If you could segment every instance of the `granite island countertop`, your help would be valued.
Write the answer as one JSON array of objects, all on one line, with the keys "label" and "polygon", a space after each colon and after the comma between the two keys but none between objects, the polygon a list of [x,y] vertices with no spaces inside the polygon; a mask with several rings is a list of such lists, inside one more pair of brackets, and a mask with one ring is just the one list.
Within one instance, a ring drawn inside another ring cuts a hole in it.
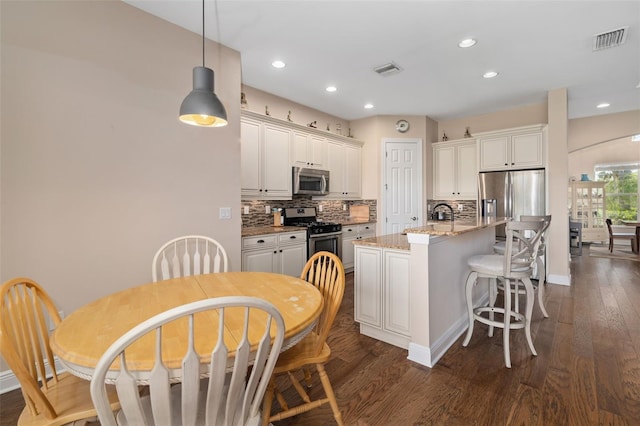
[{"label": "granite island countertop", "polygon": [[505,217],[491,218],[483,217],[473,221],[474,220],[456,221],[429,221],[424,226],[405,229],[402,234],[406,234],[410,233],[415,234],[427,234],[437,236],[448,236],[457,235],[489,227],[494,227],[498,225],[507,223],[511,218]]},{"label": "granite island countertop", "polygon": [[351,242],[355,245],[374,247],[394,249],[410,251],[410,247],[407,236],[403,234],[397,233],[395,234],[391,234],[380,236],[371,237],[355,240]]}]

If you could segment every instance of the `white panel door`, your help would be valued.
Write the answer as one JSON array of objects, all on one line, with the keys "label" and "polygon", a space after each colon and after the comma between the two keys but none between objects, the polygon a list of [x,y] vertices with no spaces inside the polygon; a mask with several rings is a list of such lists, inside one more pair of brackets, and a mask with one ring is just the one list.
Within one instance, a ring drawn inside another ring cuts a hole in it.
[{"label": "white panel door", "polygon": [[408,228],[419,226],[421,219],[421,163],[418,141],[385,141],[385,169],[384,174],[385,208],[385,221],[384,234],[390,234],[399,233]]},{"label": "white panel door", "polygon": [[263,197],[267,198],[270,196],[291,196],[292,190],[292,172],[290,160],[290,130],[270,125],[264,125],[263,158],[264,156]]},{"label": "white panel door", "polygon": [[455,173],[456,169],[456,146],[433,146],[434,160],[434,199],[448,199],[455,196],[456,188],[456,177]]},{"label": "white panel door", "polygon": [[242,195],[259,195],[261,187],[261,170],[262,172],[260,151],[261,143],[261,123],[244,118],[241,118],[241,187]]},{"label": "white panel door", "polygon": [[516,135],[512,136],[511,143],[511,165],[516,168],[541,167],[543,164],[543,153],[542,132],[535,132],[535,133]]},{"label": "white panel door", "polygon": [[382,250],[378,248],[368,248],[361,246],[357,246],[355,252],[357,258],[356,262],[359,266],[354,271],[355,302],[354,311],[355,320],[378,328],[382,328],[382,306],[381,302],[382,290]]},{"label": "white panel door", "polygon": [[457,174],[457,195],[461,197],[476,199],[477,198],[478,178],[476,152],[476,145],[474,141],[473,143],[457,146]]},{"label": "white panel door", "polygon": [[408,306],[410,306],[409,297],[410,267],[410,256],[409,252],[399,252],[384,250],[384,292],[384,329],[390,331],[398,333],[406,336],[410,336],[410,315]]}]

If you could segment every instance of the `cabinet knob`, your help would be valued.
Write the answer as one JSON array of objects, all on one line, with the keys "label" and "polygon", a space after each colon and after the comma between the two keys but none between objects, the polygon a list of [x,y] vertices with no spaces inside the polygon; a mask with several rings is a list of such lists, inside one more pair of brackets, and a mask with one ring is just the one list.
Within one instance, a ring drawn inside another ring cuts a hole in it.
[{"label": "cabinet knob", "polygon": [[413,221],[416,221],[418,218],[414,216],[415,217],[411,217],[412,222]]},{"label": "cabinet knob", "polygon": [[512,161],[511,165],[515,165],[514,161],[513,163]]},{"label": "cabinet knob", "polygon": [[277,254],[277,251],[272,252],[275,254]]},{"label": "cabinet knob", "polygon": [[506,166],[508,166],[508,163],[503,164]]},{"label": "cabinet knob", "polygon": [[262,192],[264,190],[260,189],[259,188],[259,192]]},{"label": "cabinet knob", "polygon": [[268,192],[268,189],[265,189],[264,192]]}]

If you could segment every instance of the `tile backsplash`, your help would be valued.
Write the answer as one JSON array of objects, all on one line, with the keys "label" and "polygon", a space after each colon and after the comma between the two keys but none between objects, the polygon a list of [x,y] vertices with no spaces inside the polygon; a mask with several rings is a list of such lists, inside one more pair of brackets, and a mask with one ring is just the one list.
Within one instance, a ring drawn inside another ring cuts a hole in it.
[{"label": "tile backsplash", "polygon": [[[316,207],[317,215],[318,220],[329,222],[344,222],[348,220],[350,206],[368,205],[369,209],[369,219],[373,222],[377,221],[377,204],[376,200],[314,200],[310,197],[302,196],[294,196],[293,200],[275,200],[241,201],[241,208],[243,213],[245,207],[249,206],[249,214],[242,214],[242,227],[268,226],[273,224],[273,215],[265,213],[265,207],[278,208],[307,207]],[[322,205],[322,211],[318,208]]]}]

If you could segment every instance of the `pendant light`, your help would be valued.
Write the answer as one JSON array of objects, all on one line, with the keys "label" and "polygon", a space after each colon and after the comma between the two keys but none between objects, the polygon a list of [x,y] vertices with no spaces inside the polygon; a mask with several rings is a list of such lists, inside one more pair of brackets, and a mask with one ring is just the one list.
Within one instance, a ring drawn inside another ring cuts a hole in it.
[{"label": "pendant light", "polygon": [[[202,66],[193,67],[193,89],[186,97],[181,104],[179,120],[187,124],[205,127],[219,127],[227,125],[227,115],[224,106],[214,92],[214,73],[212,69],[205,67],[205,19],[204,0],[202,0]],[[219,23],[217,20],[217,6],[216,8],[216,22],[219,32]]]}]

